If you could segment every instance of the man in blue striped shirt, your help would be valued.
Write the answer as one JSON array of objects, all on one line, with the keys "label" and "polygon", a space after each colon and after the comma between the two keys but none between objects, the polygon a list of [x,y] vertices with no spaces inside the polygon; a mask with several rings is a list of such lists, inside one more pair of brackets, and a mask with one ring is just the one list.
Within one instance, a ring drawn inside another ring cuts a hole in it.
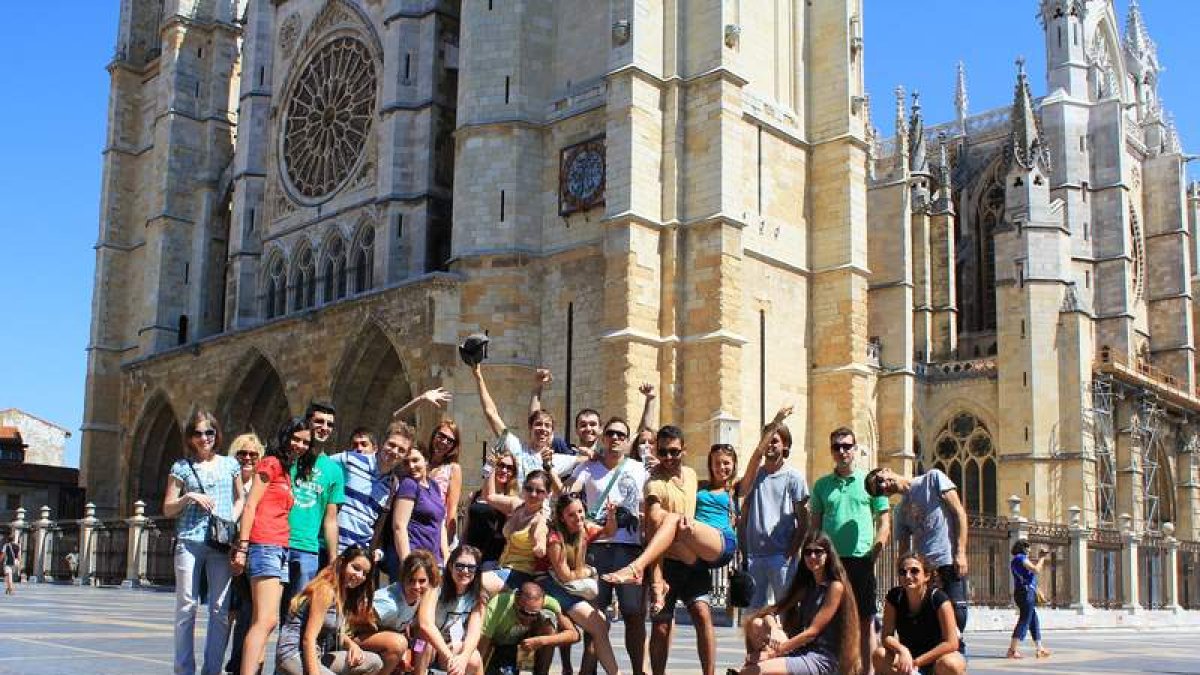
[{"label": "man in blue striped shirt", "polygon": [[385,441],[376,454],[364,454],[352,451],[335,454],[330,457],[345,472],[345,500],[338,512],[339,539],[338,546],[340,552],[353,545],[369,549],[382,520],[381,516],[389,510],[395,487],[393,471],[412,448],[415,434],[414,429],[404,421],[395,421],[387,428]]}]

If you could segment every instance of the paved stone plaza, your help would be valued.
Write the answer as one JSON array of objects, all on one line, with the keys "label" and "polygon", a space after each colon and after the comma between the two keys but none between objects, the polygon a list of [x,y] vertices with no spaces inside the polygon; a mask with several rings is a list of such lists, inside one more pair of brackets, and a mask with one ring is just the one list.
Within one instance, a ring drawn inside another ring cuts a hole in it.
[{"label": "paved stone plaza", "polygon": [[[24,584],[13,597],[0,597],[0,673],[77,674],[161,674],[171,671],[173,595],[157,592]],[[1178,629],[1148,630],[1098,630],[1050,631],[1046,636],[1047,645],[1056,652],[1050,660],[1007,661],[1002,658],[1008,637],[1002,632],[969,633],[972,673],[1200,673],[1200,661],[1186,632]],[[690,626],[680,626],[668,670],[669,675],[690,675],[700,672]],[[739,637],[733,629],[718,628],[718,675],[741,662],[743,652]],[[618,623],[613,630],[613,644],[623,645],[623,628]],[[621,651],[622,670],[628,674],[628,664]]]}]

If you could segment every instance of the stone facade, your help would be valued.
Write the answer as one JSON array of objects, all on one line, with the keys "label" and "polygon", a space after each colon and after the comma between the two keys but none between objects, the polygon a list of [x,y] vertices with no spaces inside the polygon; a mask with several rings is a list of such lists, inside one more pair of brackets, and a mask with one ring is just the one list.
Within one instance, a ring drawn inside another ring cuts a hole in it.
[{"label": "stone facade", "polygon": [[[882,342],[880,386],[881,461],[906,469],[941,466],[962,485],[969,510],[1002,514],[1007,496],[1021,496],[1027,518],[1065,523],[1071,506],[1081,506],[1084,527],[1116,527],[1121,514],[1129,514],[1134,531],[1159,531],[1167,521],[1187,540],[1200,536],[1200,494],[1194,453],[1200,398],[1196,388],[1194,314],[1190,284],[1194,280],[1197,189],[1185,186],[1184,157],[1169,114],[1155,93],[1161,66],[1135,2],[1121,34],[1112,2],[1044,0],[1038,15],[1046,35],[1047,95],[1037,100],[1020,64],[1012,107],[973,115],[967,110],[966,78],[960,69],[957,120],[926,127],[915,93],[910,107],[898,91],[896,137],[876,145],[870,190],[870,219],[879,236],[872,241],[871,333]],[[883,253],[899,250],[905,255],[890,259]]]},{"label": "stone facade", "polygon": [[[958,120],[926,127],[918,106],[898,102],[896,139],[881,143],[868,117],[860,0],[793,2],[517,0],[225,0],[202,2],[125,2],[113,78],[84,431],[84,481],[102,509],[161,498],[164,471],[183,446],[179,431],[193,408],[214,409],[230,434],[252,429],[265,435],[315,397],[338,406],[341,442],[359,424],[380,428],[410,395],[439,384],[457,395],[448,412],[462,426],[468,477],[488,439],[472,385],[452,346],[469,332],[489,331],[488,381],[506,419],[522,420],[534,367],[550,366],[557,378],[545,401],[563,428],[581,406],[636,419],[642,381],[660,391],[660,420],[683,427],[697,467],[711,441],[748,449],[778,406],[793,404],[794,461],[812,477],[829,470],[828,432],[841,424],[857,429],[864,460],[914,471],[939,464],[957,473],[972,511],[995,512],[1008,494],[1022,495],[1031,518],[1064,522],[1070,505],[1082,505],[1092,526],[1136,510],[1139,528],[1172,518],[1193,539],[1197,527],[1191,417],[1196,410],[1191,280],[1200,192],[1185,193],[1179,143],[1154,93],[1157,59],[1137,15],[1121,38],[1110,1],[1043,2],[1050,94],[1037,100],[1021,74],[1013,108],[969,116],[963,80]],[[1110,469],[1098,470],[1094,382],[1104,380],[1123,396],[1110,415]],[[1161,434],[1127,419],[1154,410]]]},{"label": "stone facade", "polygon": [[66,441],[72,434],[65,428],[15,408],[0,410],[0,427],[14,427],[19,431],[25,445],[24,462],[30,464],[60,467],[65,466],[64,458]]}]

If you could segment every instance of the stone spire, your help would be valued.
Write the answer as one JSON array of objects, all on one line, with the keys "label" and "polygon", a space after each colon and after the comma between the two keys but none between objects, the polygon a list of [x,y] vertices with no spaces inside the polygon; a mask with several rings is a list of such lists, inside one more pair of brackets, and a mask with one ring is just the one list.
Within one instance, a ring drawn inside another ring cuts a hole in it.
[{"label": "stone spire", "polygon": [[896,169],[898,173],[903,173],[908,169],[909,149],[907,131],[907,126],[905,118],[905,91],[903,86],[898,85],[895,90],[896,102],[895,124],[896,144]]},{"label": "stone spire", "polygon": [[1150,57],[1156,59],[1156,46],[1150,37],[1141,14],[1138,0],[1130,0],[1126,26],[1125,43],[1131,54],[1138,58]]},{"label": "stone spire", "polygon": [[1009,153],[1010,162],[1016,163],[1026,169],[1033,169],[1037,164],[1044,172],[1049,170],[1049,158],[1035,113],[1027,75],[1024,65],[1024,58],[1019,58],[1016,62],[1018,70],[1011,117],[1011,129]]},{"label": "stone spire", "polygon": [[936,168],[937,184],[938,191],[937,196],[938,201],[949,200],[952,191],[950,162],[948,157],[947,138],[945,131],[939,131],[938,136],[938,159]]},{"label": "stone spire", "polygon": [[961,60],[957,65],[957,80],[955,98],[955,103],[958,123],[962,134],[966,135],[966,119],[968,115],[968,98],[965,65]]},{"label": "stone spire", "polygon": [[927,173],[928,165],[926,154],[926,145],[919,93],[915,90],[912,95],[912,110],[909,125],[908,135],[909,141],[909,166],[914,173]]}]

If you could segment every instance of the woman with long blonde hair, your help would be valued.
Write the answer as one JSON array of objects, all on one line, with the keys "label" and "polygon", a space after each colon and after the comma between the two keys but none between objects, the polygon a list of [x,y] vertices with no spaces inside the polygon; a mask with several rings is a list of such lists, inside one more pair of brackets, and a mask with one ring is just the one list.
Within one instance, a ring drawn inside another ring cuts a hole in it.
[{"label": "woman with long blonde hair", "polygon": [[366,675],[379,672],[384,665],[380,655],[363,650],[351,637],[352,631],[372,630],[374,626],[372,611],[373,585],[370,580],[371,556],[369,551],[352,545],[329,564],[291,601],[287,618],[281,628],[277,648],[276,672],[292,675]]}]

